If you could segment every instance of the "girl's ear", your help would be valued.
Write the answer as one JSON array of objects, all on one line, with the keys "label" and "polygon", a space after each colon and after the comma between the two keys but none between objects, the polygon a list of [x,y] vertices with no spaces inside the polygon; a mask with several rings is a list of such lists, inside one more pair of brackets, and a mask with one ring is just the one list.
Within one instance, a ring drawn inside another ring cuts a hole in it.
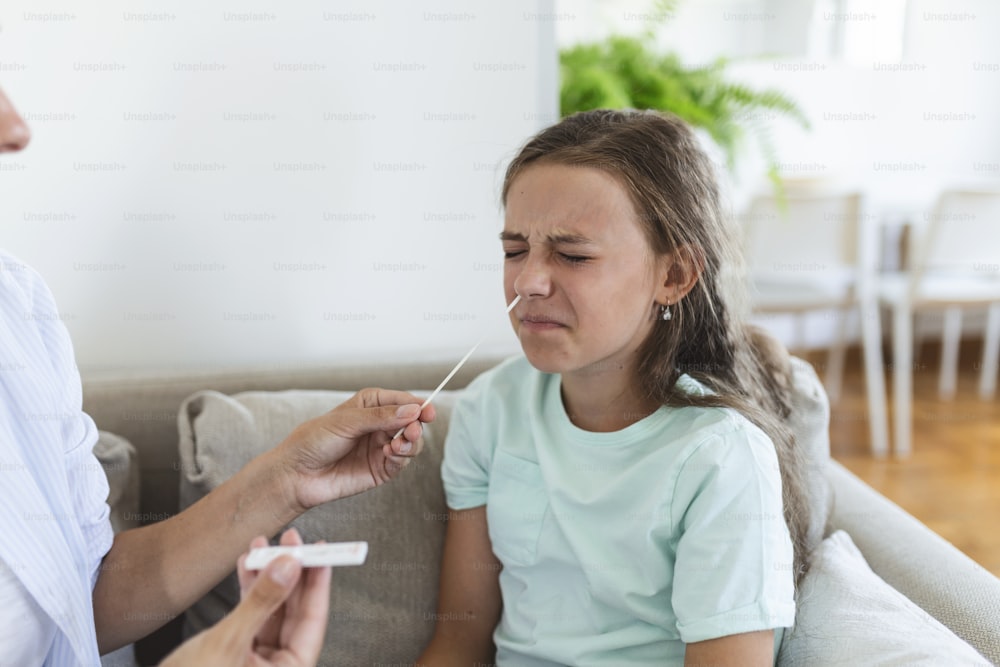
[{"label": "girl's ear", "polygon": [[682,245],[661,258],[660,287],[657,294],[659,303],[674,304],[681,300],[695,285],[704,269],[704,257],[700,249],[690,245]]}]

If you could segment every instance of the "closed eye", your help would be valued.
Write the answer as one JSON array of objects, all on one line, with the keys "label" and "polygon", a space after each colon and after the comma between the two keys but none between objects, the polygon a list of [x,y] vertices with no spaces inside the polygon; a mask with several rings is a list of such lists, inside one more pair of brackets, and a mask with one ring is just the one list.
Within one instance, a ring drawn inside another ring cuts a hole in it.
[{"label": "closed eye", "polygon": [[505,259],[512,259],[519,256],[524,254],[526,252],[523,250],[512,250],[510,251],[505,251],[504,254]]},{"label": "closed eye", "polygon": [[567,254],[563,253],[559,253],[559,256],[565,261],[572,264],[580,264],[588,261],[592,258],[586,256],[572,255]]}]

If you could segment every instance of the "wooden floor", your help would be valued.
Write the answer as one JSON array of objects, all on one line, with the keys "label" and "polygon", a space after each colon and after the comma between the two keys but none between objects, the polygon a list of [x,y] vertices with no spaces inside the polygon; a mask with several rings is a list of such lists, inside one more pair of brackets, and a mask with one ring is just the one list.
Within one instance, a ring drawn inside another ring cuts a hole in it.
[{"label": "wooden floor", "polygon": [[[948,402],[938,398],[937,391],[939,349],[925,344],[915,364],[914,395],[913,451],[908,459],[874,459],[870,452],[866,397],[860,354],[854,349],[848,357],[842,398],[831,410],[831,455],[873,487],[905,509],[995,575],[1000,576],[1000,396],[986,402],[978,398],[977,389],[981,342],[968,341],[963,343],[957,396]],[[813,363],[822,378],[826,353],[800,354]],[[887,373],[886,381],[891,393],[891,379]]]}]

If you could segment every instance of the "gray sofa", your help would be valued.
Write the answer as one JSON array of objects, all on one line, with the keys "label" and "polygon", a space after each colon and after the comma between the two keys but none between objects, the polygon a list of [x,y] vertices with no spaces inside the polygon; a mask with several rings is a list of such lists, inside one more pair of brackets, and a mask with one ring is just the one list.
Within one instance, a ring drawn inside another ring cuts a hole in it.
[{"label": "gray sofa", "polygon": [[[367,386],[431,390],[450,370],[450,363],[368,364],[305,368],[268,367],[222,370],[84,374],[84,407],[101,429],[125,437],[135,448],[131,480],[121,480],[112,498],[118,527],[162,520],[193,500],[206,480],[200,457],[207,446],[236,450],[236,461],[242,445],[224,442],[213,445],[206,431],[206,420],[221,420],[214,428],[224,437],[227,431],[248,427],[237,424],[246,418],[262,440],[257,447],[275,443],[282,428],[335,396],[310,391],[352,391]],[[1000,663],[1000,581],[838,464],[827,459],[814,464],[816,485],[830,508],[820,528],[825,535],[845,530],[874,572],[919,609],[927,623],[939,622],[978,651],[977,662],[967,657],[960,664]],[[372,538],[385,553],[395,548],[411,555],[404,565],[402,560],[376,560],[376,550],[370,551],[369,564],[381,569],[375,577],[399,576],[400,582],[418,586],[403,600],[373,600],[379,605],[352,613],[350,606],[331,615],[331,628],[349,628],[327,641],[352,643],[356,637],[349,630],[353,621],[357,627],[377,628],[386,604],[403,605],[410,632],[401,637],[376,637],[363,647],[365,658],[338,658],[326,651],[323,664],[395,664],[392,660],[411,661],[433,625],[434,592],[443,522],[437,508],[444,508],[437,465],[453,394],[441,397],[444,410],[429,435],[435,444],[424,451],[422,465],[414,465],[389,487],[351,500],[330,520],[364,520],[351,525],[360,531],[379,526]],[[135,645],[139,664],[154,664],[181,639],[181,618]],[[333,580],[338,604],[362,599],[374,567],[339,570]],[[859,644],[853,641],[868,633],[875,647],[883,639],[879,616],[854,614],[849,637],[833,633],[836,644]],[[234,592],[224,584],[214,593],[216,600],[186,620],[193,629],[211,621]],[[449,384],[449,390],[458,390],[498,360],[472,361]],[[785,664],[822,664],[824,661],[803,657],[829,651],[809,638],[809,650],[791,649]],[[820,424],[820,448],[827,447],[825,397],[811,399]],[[887,664],[873,648],[870,657],[854,664]],[[243,403],[228,404],[228,394],[251,393]],[[385,509],[410,504],[411,518]],[[108,468],[121,476],[127,466],[119,461]],[[252,419],[253,410],[265,410],[268,419]],[[335,533],[331,539],[352,539],[355,536]],[[830,659],[829,664],[848,664],[847,659]],[[307,390],[295,393],[272,394],[286,390]],[[389,621],[399,628],[399,617]]]}]

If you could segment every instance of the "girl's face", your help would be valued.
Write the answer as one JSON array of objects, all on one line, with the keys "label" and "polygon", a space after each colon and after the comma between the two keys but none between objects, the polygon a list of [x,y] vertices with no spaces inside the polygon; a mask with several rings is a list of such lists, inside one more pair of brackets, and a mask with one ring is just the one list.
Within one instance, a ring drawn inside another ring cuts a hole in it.
[{"label": "girl's face", "polygon": [[632,367],[637,350],[658,321],[658,302],[664,302],[667,273],[657,274],[650,249],[626,191],[612,176],[598,169],[545,163],[530,166],[513,180],[507,195],[505,225],[501,238],[505,254],[504,283],[508,303],[518,294],[522,300],[509,316],[529,362],[543,372],[592,374]]}]

